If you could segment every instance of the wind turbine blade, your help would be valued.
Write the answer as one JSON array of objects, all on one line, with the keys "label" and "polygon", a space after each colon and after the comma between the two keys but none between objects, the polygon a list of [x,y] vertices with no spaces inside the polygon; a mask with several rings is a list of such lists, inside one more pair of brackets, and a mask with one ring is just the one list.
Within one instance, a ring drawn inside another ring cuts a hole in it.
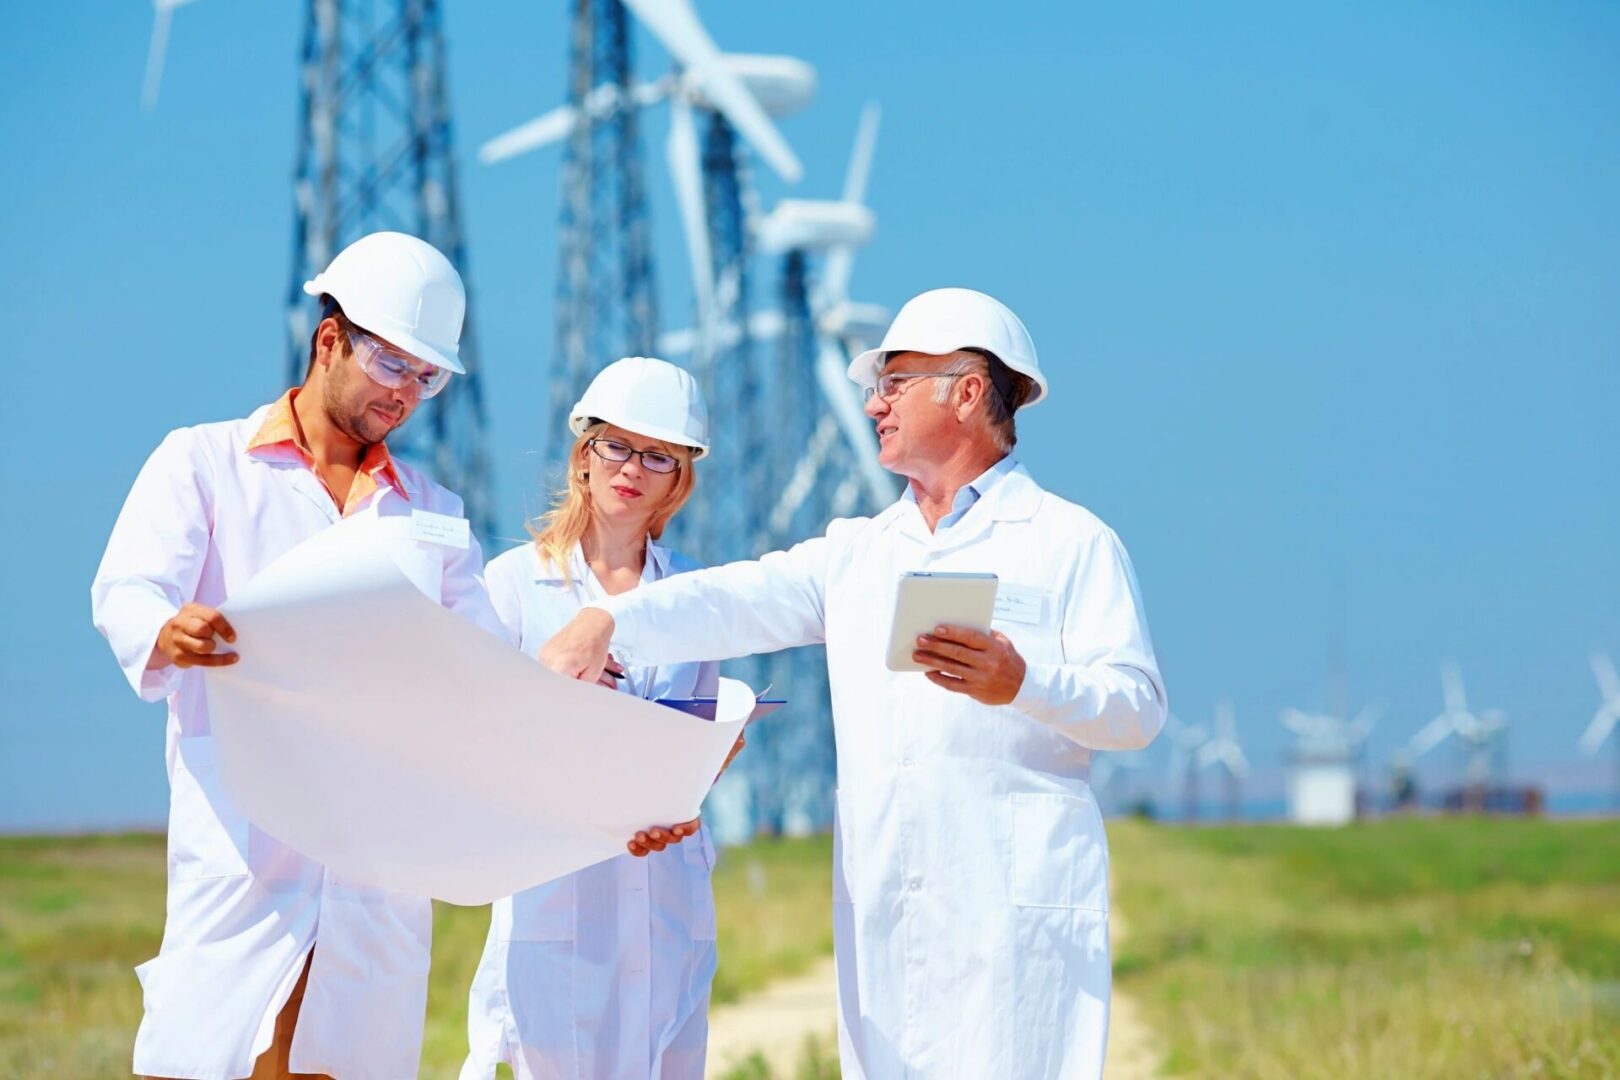
[{"label": "wind turbine blade", "polygon": [[[843,202],[863,205],[873,158],[881,113],[876,103],[869,103],[863,110],[846,176],[843,195]],[[847,302],[849,280],[852,274],[855,251],[852,245],[841,245],[829,251],[824,268],[822,290],[826,302],[829,306]]]},{"label": "wind turbine blade", "polygon": [[1465,712],[1467,707],[1464,687],[1460,671],[1456,665],[1448,662],[1441,667],[1441,676],[1443,695],[1447,711]]},{"label": "wind turbine blade", "polygon": [[825,398],[861,471],[863,482],[874,505],[878,507],[885,507],[897,497],[894,477],[878,463],[879,450],[873,425],[856,397],[854,386],[847,377],[848,360],[837,342],[825,335],[818,334],[817,377]]},{"label": "wind turbine blade", "polygon": [[1613,701],[1620,698],[1620,677],[1611,658],[1605,654],[1594,652],[1590,659],[1592,669],[1605,701]]},{"label": "wind turbine blade", "polygon": [[1594,756],[1620,719],[1620,709],[1611,704],[1606,704],[1598,710],[1590,724],[1581,737],[1578,747],[1585,756]]},{"label": "wind turbine blade", "polygon": [[803,173],[801,165],[766,113],[739,78],[726,65],[722,55],[700,22],[688,0],[622,0],[625,4],[680,64],[704,97],[738,130],[784,180],[797,183]]},{"label": "wind turbine blade", "polygon": [[576,120],[576,111],[572,105],[562,105],[485,142],[478,151],[478,160],[485,165],[498,163],[566,138],[572,133]]},{"label": "wind turbine blade", "polygon": [[843,201],[864,205],[870,170],[881,118],[881,108],[875,103],[868,103],[863,109],[857,130],[853,152],[847,170],[842,197]]},{"label": "wind turbine blade", "polygon": [[1445,740],[1454,731],[1449,712],[1431,721],[1408,741],[1407,749],[1411,759],[1415,760]]},{"label": "wind turbine blade", "polygon": [[160,90],[172,15],[172,6],[160,0],[154,0],[154,18],[142,96],[143,110],[150,111],[156,107]]},{"label": "wind turbine blade", "polygon": [[692,109],[686,101],[677,96],[671,102],[671,120],[666,152],[688,251],[698,319],[696,326],[700,342],[714,331],[714,272],[706,212],[701,156]]},{"label": "wind turbine blade", "polygon": [[1359,712],[1351,727],[1351,734],[1357,742],[1365,740],[1376,725],[1382,713],[1382,707],[1375,705],[1367,705]]}]

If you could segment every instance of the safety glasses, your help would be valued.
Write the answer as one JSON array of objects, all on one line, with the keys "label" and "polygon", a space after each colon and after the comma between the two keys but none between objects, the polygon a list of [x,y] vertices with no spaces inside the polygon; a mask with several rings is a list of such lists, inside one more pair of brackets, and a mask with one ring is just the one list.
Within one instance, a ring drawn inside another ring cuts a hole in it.
[{"label": "safety glasses", "polygon": [[875,396],[887,401],[895,397],[906,381],[918,379],[937,378],[956,378],[968,373],[962,372],[932,372],[918,373],[896,372],[881,375],[878,379],[876,385],[864,388],[864,400],[869,401]]},{"label": "safety glasses", "polygon": [[350,328],[348,338],[359,366],[372,381],[390,389],[402,389],[412,386],[416,389],[419,400],[429,399],[441,391],[448,382],[452,373],[448,369],[425,363],[358,328]]},{"label": "safety glasses", "polygon": [[641,466],[650,472],[660,474],[674,473],[680,467],[681,461],[672,455],[657,451],[638,451],[624,444],[609,439],[593,438],[586,443],[592,451],[603,460],[614,463],[624,463],[634,456],[639,458]]}]

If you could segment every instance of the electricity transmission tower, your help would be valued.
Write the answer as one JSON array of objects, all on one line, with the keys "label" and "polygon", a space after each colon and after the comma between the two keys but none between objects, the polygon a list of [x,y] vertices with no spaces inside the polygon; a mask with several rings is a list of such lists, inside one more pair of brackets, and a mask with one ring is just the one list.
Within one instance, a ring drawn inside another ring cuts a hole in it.
[{"label": "electricity transmission tower", "polygon": [[[287,379],[295,386],[304,379],[313,327],[311,302],[301,290],[344,246],[371,232],[389,230],[410,233],[436,246],[467,279],[466,251],[461,231],[446,83],[446,62],[441,7],[437,0],[306,0],[299,70],[300,116],[293,185],[295,214],[289,282],[285,296]],[[422,405],[408,425],[389,441],[392,449],[462,496],[471,526],[487,539],[491,523],[490,481],[485,439],[485,416],[473,323],[469,314],[459,353],[468,373],[454,378],[445,391]],[[144,108],[156,107],[174,10],[192,0],[154,0],[154,22],[143,93]]]},{"label": "electricity transmission tower", "polygon": [[653,355],[656,331],[653,269],[638,127],[639,104],[632,98],[629,18],[621,0],[571,0],[568,104],[575,116],[563,154],[561,226],[556,304],[556,352],[553,359],[545,427],[550,443],[549,458],[556,463],[567,445],[565,433],[569,410],[592,376],[620,355]]},{"label": "electricity transmission tower", "polygon": [[[308,0],[300,64],[300,125],[294,177],[295,216],[287,302],[289,379],[301,381],[308,356],[312,312],[301,288],[345,245],[372,231],[395,230],[419,236],[443,252],[466,279],[467,257],[461,229],[448,103],[441,5],[436,0],[342,3],[337,0]],[[487,537],[492,520],[483,399],[473,321],[469,312],[460,352],[468,374],[454,378],[445,392],[427,402],[391,442],[394,449],[463,497],[472,526]]]}]

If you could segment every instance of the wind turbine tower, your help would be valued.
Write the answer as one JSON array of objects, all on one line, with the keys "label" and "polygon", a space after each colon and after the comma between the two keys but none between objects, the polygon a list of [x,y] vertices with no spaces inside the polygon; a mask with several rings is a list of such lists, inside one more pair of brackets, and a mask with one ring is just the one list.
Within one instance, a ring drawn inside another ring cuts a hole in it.
[{"label": "wind turbine tower", "polygon": [[1241,817],[1242,785],[1250,770],[1249,762],[1243,752],[1236,733],[1235,712],[1231,702],[1223,701],[1216,708],[1214,723],[1214,736],[1198,748],[1195,766],[1201,768],[1219,765],[1224,772],[1225,816],[1228,821],[1238,821]]},{"label": "wind turbine tower", "polygon": [[544,425],[551,462],[559,461],[569,441],[565,436],[568,413],[592,375],[621,355],[652,355],[657,325],[651,244],[639,137],[639,107],[632,95],[631,39],[628,14],[621,0],[572,0],[569,34],[568,105],[574,118],[563,150],[560,236],[555,313],[555,345]]},{"label": "wind turbine tower", "polygon": [[1198,762],[1199,751],[1209,740],[1209,733],[1200,726],[1185,724],[1172,713],[1164,726],[1164,733],[1169,740],[1170,750],[1167,777],[1173,787],[1179,782],[1181,790],[1183,820],[1190,822],[1199,819],[1201,803],[1199,791]]}]

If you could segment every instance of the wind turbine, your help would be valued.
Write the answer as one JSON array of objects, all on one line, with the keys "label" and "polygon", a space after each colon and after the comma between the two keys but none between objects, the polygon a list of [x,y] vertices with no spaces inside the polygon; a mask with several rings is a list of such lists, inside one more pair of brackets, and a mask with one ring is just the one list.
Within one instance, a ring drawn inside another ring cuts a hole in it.
[{"label": "wind turbine", "polygon": [[173,11],[195,0],[152,0],[154,17],[142,97],[142,108],[148,111],[156,107],[160,90]]},{"label": "wind turbine", "polygon": [[[1146,755],[1143,751],[1128,752],[1099,752],[1092,755],[1089,785],[1099,800],[1106,799],[1114,812],[1128,808],[1134,793],[1134,784],[1123,784],[1132,773],[1140,773],[1149,764]],[[1115,794],[1115,785],[1120,785],[1123,789],[1119,795]]]},{"label": "wind turbine", "polygon": [[[671,331],[660,336],[659,351],[666,357],[704,348],[725,349],[745,336],[756,342],[777,341],[783,357],[776,373],[778,402],[811,423],[785,438],[775,471],[787,477],[767,522],[767,539],[796,540],[825,522],[807,520],[795,525],[795,516],[811,501],[815,485],[834,472],[841,476],[829,507],[832,517],[850,513],[863,498],[875,510],[897,497],[897,481],[878,464],[875,434],[846,372],[849,357],[883,335],[891,313],[880,305],[850,300],[848,288],[857,248],[870,241],[876,218],[864,203],[880,120],[879,106],[869,103],[862,112],[841,198],[834,200],[785,199],[751,223],[755,244],[765,254],[782,258],[782,308],[757,312],[745,324],[723,319],[711,327]],[[811,286],[808,259],[814,253],[826,253],[821,282]],[[819,399],[828,406],[818,419],[804,404]]]},{"label": "wind turbine", "polygon": [[1183,818],[1188,821],[1197,820],[1199,813],[1198,768],[1197,758],[1199,750],[1209,739],[1209,733],[1200,726],[1186,724],[1172,713],[1167,719],[1164,730],[1170,744],[1170,754],[1167,775],[1173,786],[1179,779],[1182,788]]},{"label": "wind turbine", "polygon": [[[815,483],[839,477],[828,508],[834,517],[852,512],[863,497],[874,510],[889,504],[898,495],[895,478],[878,464],[875,431],[846,372],[851,349],[875,328],[880,334],[888,314],[872,305],[851,303],[848,293],[856,249],[870,241],[876,218],[864,203],[881,114],[875,105],[866,106],[859,124],[841,198],[834,200],[783,199],[759,221],[756,234],[760,251],[782,257],[783,364],[798,370],[783,372],[798,385],[785,405],[803,410],[805,401],[820,398],[827,407],[804,443],[807,453],[792,448],[787,459],[798,462],[771,516],[772,531],[800,538],[805,531],[790,524]],[[826,253],[821,283],[812,287],[807,266],[811,253]],[[810,527],[818,529],[826,522],[817,520]],[[794,345],[797,334],[807,339]]]},{"label": "wind turbine", "polygon": [[1494,769],[1493,756],[1498,750],[1507,725],[1505,714],[1495,709],[1476,714],[1469,709],[1460,669],[1449,661],[1440,668],[1444,708],[1418,735],[1435,739],[1438,733],[1454,734],[1463,745],[1465,754],[1464,777],[1464,801],[1482,810],[1485,794],[1492,780]]},{"label": "wind turbine", "polygon": [[[1620,679],[1613,662],[1607,655],[1595,652],[1590,657],[1591,666],[1601,694],[1601,702],[1593,718],[1580,740],[1580,750],[1587,756],[1595,756],[1604,742],[1614,730],[1620,719]],[[1617,791],[1620,791],[1620,778],[1617,778]]]},{"label": "wind turbine", "polygon": [[1283,710],[1280,716],[1282,724],[1296,735],[1296,742],[1290,763],[1289,790],[1290,816],[1296,823],[1314,825],[1342,825],[1354,819],[1358,811],[1356,764],[1362,747],[1377,721],[1379,710],[1374,706],[1366,706],[1351,720],[1329,714],[1311,713],[1292,708]]},{"label": "wind turbine", "polygon": [[802,166],[771,120],[806,107],[815,92],[815,71],[808,63],[787,56],[720,53],[687,0],[624,0],[625,5],[678,62],[679,70],[654,81],[638,83],[624,90],[612,83],[596,87],[586,96],[583,109],[565,103],[488,141],[478,150],[481,163],[495,164],[569,138],[582,118],[606,115],[623,106],[625,95],[638,108],[668,102],[671,112],[665,151],[689,257],[700,331],[714,323],[714,270],[704,196],[704,160],[693,114],[698,109],[716,114],[744,137],[781,178],[792,184],[802,176]]},{"label": "wind turbine", "polygon": [[1236,732],[1234,707],[1230,701],[1221,701],[1216,708],[1214,722],[1215,735],[1197,749],[1196,759],[1198,769],[1219,765],[1225,772],[1224,781],[1226,800],[1226,816],[1228,820],[1238,820],[1241,815],[1241,786],[1250,770],[1250,765],[1242,750]]}]

